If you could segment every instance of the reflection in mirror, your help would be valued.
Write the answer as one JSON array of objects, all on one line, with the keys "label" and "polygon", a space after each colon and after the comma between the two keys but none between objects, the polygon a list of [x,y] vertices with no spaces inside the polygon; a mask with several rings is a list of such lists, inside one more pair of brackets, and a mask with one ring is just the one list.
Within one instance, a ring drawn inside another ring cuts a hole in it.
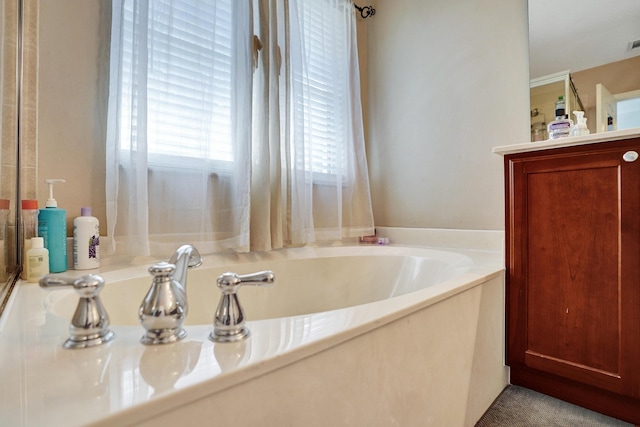
[{"label": "reflection in mirror", "polygon": [[21,25],[20,17],[22,4],[20,0],[0,0],[0,124],[2,139],[0,150],[0,298],[0,316],[4,310],[19,271],[19,260],[17,256],[17,240],[15,231],[16,227],[17,204],[18,144],[19,99],[18,92],[20,86],[19,77],[21,41],[20,35]]},{"label": "reflection in mirror", "polygon": [[[529,30],[530,76],[532,81],[548,78],[560,72],[568,72],[583,106],[588,129],[593,133],[640,126],[640,118],[636,121],[628,120],[629,117],[640,117],[640,34],[638,30],[638,17],[640,13],[640,3],[636,0],[618,0],[614,7],[603,7],[599,0],[529,0],[528,4]],[[569,95],[569,89],[558,91],[542,106],[539,101],[531,105],[532,123],[532,140],[544,137],[543,125],[553,119],[554,104],[558,95]],[[564,19],[561,26],[550,16],[574,16],[576,19]],[[567,113],[574,120],[573,107]],[[544,117],[542,111],[551,112]],[[600,96],[608,92],[611,96]],[[600,95],[597,88],[600,84]]]}]

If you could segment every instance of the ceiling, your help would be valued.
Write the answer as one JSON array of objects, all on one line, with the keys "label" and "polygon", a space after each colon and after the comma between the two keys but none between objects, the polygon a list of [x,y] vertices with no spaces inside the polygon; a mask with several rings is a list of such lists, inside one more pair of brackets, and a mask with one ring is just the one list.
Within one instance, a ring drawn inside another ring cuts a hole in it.
[{"label": "ceiling", "polygon": [[567,70],[574,72],[640,55],[640,48],[630,49],[631,42],[640,40],[640,0],[617,0],[613,1],[591,0],[528,0],[529,15],[530,78],[535,78]]}]

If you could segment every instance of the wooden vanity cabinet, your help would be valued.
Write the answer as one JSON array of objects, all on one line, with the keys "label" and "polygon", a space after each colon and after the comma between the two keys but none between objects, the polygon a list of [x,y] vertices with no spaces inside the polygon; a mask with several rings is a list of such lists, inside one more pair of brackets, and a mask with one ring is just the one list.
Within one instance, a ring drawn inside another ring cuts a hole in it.
[{"label": "wooden vanity cabinet", "polygon": [[506,312],[507,362],[510,367],[511,382],[632,423],[640,424],[640,159],[633,161],[634,153],[640,153],[640,137],[625,140],[505,155],[506,209]]}]

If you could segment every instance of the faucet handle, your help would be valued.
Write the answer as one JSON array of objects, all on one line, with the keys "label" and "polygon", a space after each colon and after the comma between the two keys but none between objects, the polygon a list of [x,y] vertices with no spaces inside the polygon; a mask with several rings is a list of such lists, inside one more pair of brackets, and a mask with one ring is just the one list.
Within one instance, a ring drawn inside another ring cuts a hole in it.
[{"label": "faucet handle", "polygon": [[248,285],[269,286],[274,283],[275,276],[273,272],[268,270],[244,275],[239,275],[235,273],[229,272],[224,273],[217,278],[217,285],[223,293],[235,293],[241,285]]},{"label": "faucet handle", "polygon": [[115,335],[109,328],[109,317],[101,301],[99,294],[105,283],[104,279],[98,275],[90,274],[77,278],[67,278],[59,276],[47,275],[40,279],[39,284],[41,288],[73,287],[80,297],[78,305],[72,318],[69,328],[71,336],[66,341],[63,346],[68,349],[86,348],[106,343],[114,339]]},{"label": "faucet handle", "polygon": [[263,271],[245,275],[240,275],[231,272],[223,273],[217,280],[217,286],[221,289],[222,293],[215,315],[213,329],[209,336],[210,339],[215,342],[235,342],[240,341],[246,338],[250,335],[250,331],[245,325],[245,318],[244,311],[238,298],[237,292],[241,285],[247,285],[268,286],[274,283],[275,277],[273,271]]}]

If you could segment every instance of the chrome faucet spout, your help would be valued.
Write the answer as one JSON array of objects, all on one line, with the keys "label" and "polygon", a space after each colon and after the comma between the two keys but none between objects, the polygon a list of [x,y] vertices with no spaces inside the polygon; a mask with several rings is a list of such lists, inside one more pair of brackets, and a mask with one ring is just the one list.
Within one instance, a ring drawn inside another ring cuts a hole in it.
[{"label": "chrome faucet spout", "polygon": [[176,267],[172,277],[182,287],[184,292],[186,293],[187,281],[187,272],[189,268],[194,268],[199,267],[202,263],[202,259],[198,250],[191,245],[186,244],[179,247],[170,258],[168,262]]},{"label": "chrome faucet spout", "polygon": [[174,343],[184,338],[188,334],[182,326],[188,312],[188,304],[186,290],[188,268],[196,268],[202,264],[202,259],[197,249],[190,245],[183,245],[177,249],[168,262],[162,262],[155,264],[148,269],[153,277],[153,281],[150,288],[140,306],[138,313],[139,320],[146,331],[141,339],[141,343],[150,345]]}]

